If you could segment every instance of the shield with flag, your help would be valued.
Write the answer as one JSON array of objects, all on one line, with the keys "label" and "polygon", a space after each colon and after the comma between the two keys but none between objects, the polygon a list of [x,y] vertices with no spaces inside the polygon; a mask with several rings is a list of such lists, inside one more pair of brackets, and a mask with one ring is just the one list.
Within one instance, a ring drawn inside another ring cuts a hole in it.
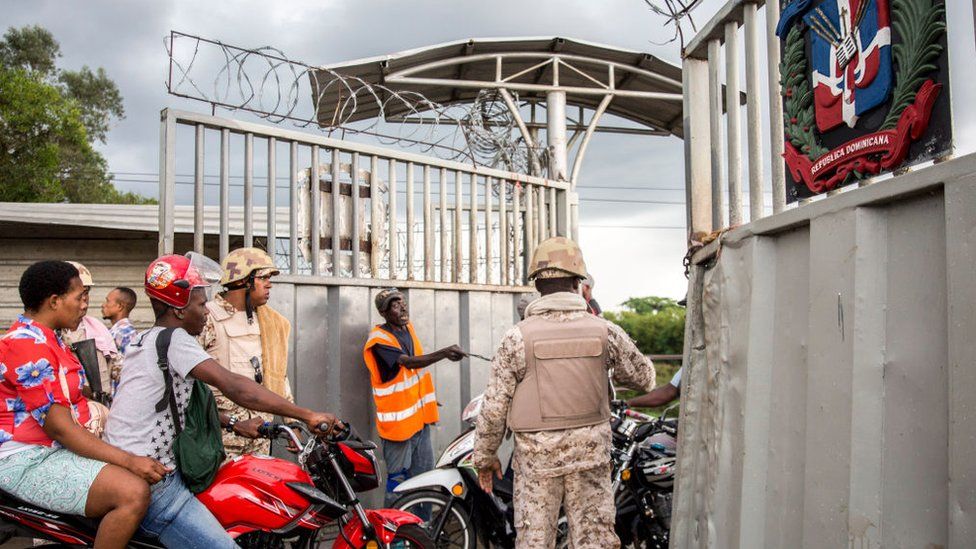
[{"label": "shield with flag", "polygon": [[817,128],[823,133],[844,123],[853,128],[862,114],[884,103],[891,92],[892,78],[890,15],[888,0],[825,0],[805,14],[803,18],[810,30],[812,77]]}]

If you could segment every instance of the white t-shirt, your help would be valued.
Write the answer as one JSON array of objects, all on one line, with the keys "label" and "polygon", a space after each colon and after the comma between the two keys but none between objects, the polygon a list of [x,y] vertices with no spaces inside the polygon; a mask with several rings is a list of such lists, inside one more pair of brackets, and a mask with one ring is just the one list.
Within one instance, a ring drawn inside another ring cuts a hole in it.
[{"label": "white t-shirt", "polygon": [[[105,439],[108,443],[137,455],[151,457],[170,467],[176,466],[172,446],[175,433],[175,427],[168,398],[162,411],[157,413],[154,407],[165,395],[164,376],[157,363],[156,338],[163,328],[154,327],[137,335],[127,348],[120,380],[112,405],[105,431]],[[189,376],[193,368],[210,357],[193,337],[180,327],[172,332],[168,355],[171,375],[181,422],[191,393],[193,378]]]},{"label": "white t-shirt", "polygon": [[676,388],[680,388],[680,384],[683,367],[680,367],[673,376],[670,381],[670,384]]}]

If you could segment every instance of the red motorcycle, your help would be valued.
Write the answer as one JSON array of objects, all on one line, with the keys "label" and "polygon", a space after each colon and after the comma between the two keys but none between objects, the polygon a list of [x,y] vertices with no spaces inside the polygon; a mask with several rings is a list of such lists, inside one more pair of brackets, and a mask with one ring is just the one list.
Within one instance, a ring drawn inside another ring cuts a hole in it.
[{"label": "red motorcycle", "polygon": [[[197,496],[242,548],[282,548],[307,549],[316,546],[317,533],[329,523],[338,520],[338,535],[331,547],[339,549],[368,548],[433,548],[434,544],[421,526],[421,520],[413,514],[391,509],[370,510],[363,507],[356,493],[374,489],[378,484],[377,464],[374,453],[375,443],[361,440],[348,425],[337,435],[321,438],[313,436],[302,424],[267,424],[258,431],[267,438],[286,438],[299,448],[298,464],[267,456],[250,455],[235,458],[222,466],[211,486]],[[51,512],[25,502],[0,490],[0,544],[12,537],[42,538],[73,546],[92,546],[98,525],[97,520]],[[163,547],[157,539],[137,534],[130,542],[130,547],[147,548]]]}]

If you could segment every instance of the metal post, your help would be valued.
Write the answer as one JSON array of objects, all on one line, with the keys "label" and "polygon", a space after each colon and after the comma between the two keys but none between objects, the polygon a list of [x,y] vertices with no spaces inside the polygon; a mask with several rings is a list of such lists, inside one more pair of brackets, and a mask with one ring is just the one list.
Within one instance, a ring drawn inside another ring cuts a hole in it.
[{"label": "metal post", "polygon": [[253,247],[253,134],[249,132],[245,134],[244,177],[244,247]]},{"label": "metal post", "polygon": [[766,2],[767,40],[767,56],[769,97],[771,168],[771,174],[773,213],[778,213],[785,208],[785,167],[782,159],[785,146],[784,142],[783,111],[782,102],[780,98],[779,69],[781,59],[780,40],[775,31],[777,23],[780,17],[780,6],[778,1]]},{"label": "metal post", "polygon": [[412,280],[415,278],[414,273],[414,249],[415,245],[414,230],[415,225],[414,198],[414,163],[408,162],[406,168],[406,276],[407,280]]},{"label": "metal post", "polygon": [[204,229],[204,208],[205,204],[204,185],[204,171],[205,167],[204,162],[204,141],[205,127],[201,124],[195,125],[195,151],[194,174],[194,224],[193,249],[198,253],[204,253],[205,234]]},{"label": "metal post", "polygon": [[273,137],[268,137],[268,168],[267,221],[266,246],[268,254],[274,259],[276,255],[276,182],[276,139]]},{"label": "metal post", "polygon": [[381,205],[379,189],[379,172],[378,174],[379,161],[377,155],[372,155],[370,162],[370,200],[371,210],[370,233],[370,267],[371,275],[374,279],[380,277],[379,273],[380,253],[381,247],[379,237],[379,229],[382,222]]},{"label": "metal post", "polygon": [[548,238],[547,231],[548,227],[547,218],[546,189],[540,186],[535,188],[538,194],[536,207],[537,205],[538,214],[537,218],[538,226],[536,232],[537,239],[536,244],[538,244]]},{"label": "metal post", "polygon": [[493,178],[486,176],[485,181],[485,254],[486,265],[485,274],[485,284],[491,284],[493,275],[492,271],[493,253],[492,244],[493,233],[492,218],[493,214],[492,209],[493,204],[492,189]]},{"label": "metal post", "polygon": [[477,283],[478,279],[477,275],[479,254],[478,247],[478,211],[477,204],[478,200],[477,183],[478,176],[474,173],[470,173],[470,198],[469,221],[469,280],[472,284]]},{"label": "metal post", "polygon": [[757,21],[757,4],[748,3],[743,6],[744,12],[744,21],[743,28],[745,35],[746,61],[747,116],[749,172],[750,221],[755,221],[763,217],[764,209],[761,116],[759,42],[759,27]]},{"label": "metal post", "polygon": [[709,69],[707,61],[693,58],[685,58],[682,69],[684,95],[683,108],[684,146],[687,222],[689,237],[695,233],[708,233],[712,231],[711,173],[710,158],[710,122]]},{"label": "metal post", "polygon": [[448,268],[449,246],[449,236],[447,220],[447,193],[446,168],[441,168],[439,172],[439,204],[440,208],[439,215],[440,239],[440,281],[445,282],[451,279]]},{"label": "metal post", "polygon": [[462,266],[463,262],[462,257],[462,171],[455,171],[455,187],[454,210],[454,226],[453,235],[454,245],[452,277],[452,282],[460,282],[462,274]]},{"label": "metal post", "polygon": [[338,149],[333,148],[331,158],[331,169],[332,191],[331,197],[332,225],[332,275],[336,277],[341,276],[341,232],[342,228],[341,217],[341,174],[340,153]]},{"label": "metal post", "polygon": [[727,151],[729,202],[729,227],[742,224],[741,160],[740,96],[738,50],[738,24],[734,21],[725,23],[726,98],[727,126]]},{"label": "metal post", "polygon": [[567,159],[566,111],[566,91],[549,91],[547,95],[547,142],[551,155],[549,170],[549,178],[564,181],[568,180]]},{"label": "metal post", "polygon": [[398,244],[397,209],[397,184],[396,159],[390,158],[388,163],[389,185],[389,233],[388,237],[389,245],[389,261],[390,279],[397,279]]},{"label": "metal post", "polygon": [[423,167],[423,215],[424,219],[423,223],[424,237],[424,281],[432,281],[434,278],[434,259],[433,255],[434,246],[431,195],[431,189],[430,166],[425,164]]},{"label": "metal post", "polygon": [[719,66],[721,52],[719,39],[710,40],[708,45],[709,97],[709,127],[711,151],[712,228],[717,229],[725,227],[724,216],[724,193],[722,176],[723,172],[722,159],[723,150],[722,143],[721,120],[723,108],[721,100],[722,87],[721,87]]},{"label": "metal post", "polygon": [[[557,221],[560,217],[558,213],[560,209],[557,203],[557,192],[555,188],[549,188],[549,231],[548,233],[550,237],[556,236],[560,234],[557,230]],[[569,234],[563,231],[562,236],[566,236]]]},{"label": "metal post", "polygon": [[159,229],[158,249],[159,255],[163,255],[173,253],[175,242],[175,227],[174,223],[175,207],[175,190],[176,118],[168,109],[164,109],[161,113],[160,142],[160,200],[158,212],[158,225]]},{"label": "metal post", "polygon": [[360,268],[361,254],[360,243],[361,227],[359,214],[361,202],[359,179],[359,152],[353,152],[351,157],[350,168],[351,196],[351,262],[351,276],[355,278],[360,278]]},{"label": "metal post", "polygon": [[500,239],[500,250],[501,270],[500,283],[508,286],[510,279],[509,234],[508,229],[507,206],[507,190],[508,184],[507,180],[499,179],[499,190],[498,194],[499,198]]},{"label": "metal post", "polygon": [[523,188],[520,182],[513,183],[513,228],[512,253],[514,272],[514,281],[518,284],[522,283],[521,275],[522,267],[522,261],[520,255],[521,250],[523,247],[523,239],[521,217],[522,214],[520,206],[520,194]]},{"label": "metal post", "polygon": [[525,218],[524,222],[525,226],[525,249],[526,261],[530,258],[536,247],[535,230],[534,201],[535,190],[533,185],[524,185],[525,197]]},{"label": "metal post", "polygon": [[230,145],[229,130],[225,128],[221,130],[220,176],[220,196],[219,200],[220,218],[219,227],[220,231],[219,238],[219,256],[222,260],[229,252],[229,147]]},{"label": "metal post", "polygon": [[310,247],[311,271],[313,276],[321,275],[320,255],[321,241],[320,243],[321,210],[322,206],[321,201],[319,162],[319,145],[313,145],[311,151],[311,164],[309,182],[309,198],[308,202],[311,214],[308,239]]},{"label": "metal post", "polygon": [[289,273],[294,275],[299,273],[298,257],[298,221],[299,211],[298,207],[299,199],[297,179],[298,153],[297,154],[298,144],[294,141],[289,142]]}]

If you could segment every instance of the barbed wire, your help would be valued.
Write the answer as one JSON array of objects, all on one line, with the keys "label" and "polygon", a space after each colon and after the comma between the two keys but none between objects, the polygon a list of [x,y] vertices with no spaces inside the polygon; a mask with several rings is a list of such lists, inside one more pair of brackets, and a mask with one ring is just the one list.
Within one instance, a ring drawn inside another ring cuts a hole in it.
[{"label": "barbed wire", "polygon": [[650,42],[659,46],[668,44],[678,40],[683,51],[685,45],[684,34],[682,26],[682,20],[686,19],[696,33],[697,28],[690,13],[701,4],[703,0],[644,0],[644,2],[654,13],[668,19],[662,26],[674,25],[674,33],[671,38],[662,42]]},{"label": "barbed wire", "polygon": [[[415,91],[393,89],[387,86],[290,59],[278,48],[267,46],[248,49],[172,30],[163,42],[169,58],[168,94],[207,103],[214,110],[246,111],[275,124],[289,123],[302,128],[314,127],[341,138],[351,134],[370,135],[385,145],[405,146],[449,160],[461,161],[521,173],[528,173],[531,155],[545,168],[545,148],[530,149],[516,128],[515,120],[496,90],[481,90],[471,103],[440,104]],[[362,110],[371,116],[357,116]]]}]

